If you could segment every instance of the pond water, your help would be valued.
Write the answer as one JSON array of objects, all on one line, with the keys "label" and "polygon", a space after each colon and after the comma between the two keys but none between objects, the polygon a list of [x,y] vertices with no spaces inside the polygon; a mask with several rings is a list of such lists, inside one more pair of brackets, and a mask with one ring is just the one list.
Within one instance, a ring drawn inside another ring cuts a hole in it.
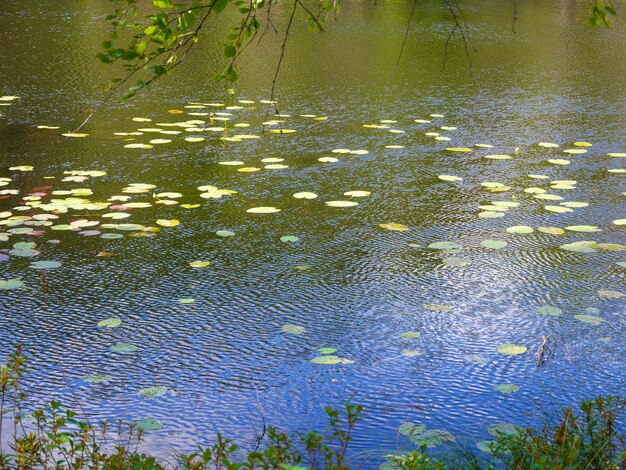
[{"label": "pond water", "polygon": [[[0,360],[21,342],[29,359],[30,402],[34,405],[54,396],[94,418],[157,419],[163,428],[148,432],[146,446],[165,458],[210,442],[219,431],[250,447],[261,424],[259,402],[268,422],[290,432],[325,428],[324,405],[339,406],[350,398],[365,407],[352,450],[364,467],[375,467],[388,451],[416,448],[398,429],[408,421],[451,432],[458,442],[474,450],[494,422],[537,425],[562,406],[602,393],[625,394],[625,194],[626,70],[624,28],[588,29],[584,4],[528,2],[518,6],[514,25],[512,4],[472,1],[463,6],[469,29],[471,68],[458,36],[453,37],[444,65],[445,43],[452,25],[448,13],[436,1],[420,7],[409,29],[407,47],[397,62],[411,7],[404,2],[350,2],[320,36],[299,22],[290,38],[276,91],[282,118],[266,105],[282,39],[271,34],[250,48],[240,64],[241,79],[232,97],[211,77],[223,67],[220,45],[229,21],[214,25],[206,41],[176,73],[129,102],[108,104],[82,130],[88,137],[64,139],[61,134],[75,128],[103,95],[100,86],[114,73],[93,58],[106,34],[102,19],[111,5],[96,1],[30,0],[5,4],[0,14],[0,95],[6,96],[0,108],[0,218]],[[551,354],[540,368],[534,355],[545,334]],[[156,139],[172,140],[145,148],[127,148]],[[276,207],[279,213],[252,213],[255,207]],[[253,134],[258,139],[222,140],[236,134]],[[130,202],[150,203],[149,207],[119,207]],[[316,193],[313,199],[293,197],[300,192]],[[336,208],[329,201],[359,203]],[[204,186],[237,191],[226,194]]]}]

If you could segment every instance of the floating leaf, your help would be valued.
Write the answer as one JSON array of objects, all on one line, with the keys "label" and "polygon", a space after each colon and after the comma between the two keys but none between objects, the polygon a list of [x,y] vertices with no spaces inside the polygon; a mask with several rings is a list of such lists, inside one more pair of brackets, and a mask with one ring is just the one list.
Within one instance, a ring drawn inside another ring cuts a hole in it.
[{"label": "floating leaf", "polygon": [[0,280],[0,290],[8,290],[15,289],[19,288],[23,286],[23,282],[21,280],[17,279],[11,279],[7,280]]},{"label": "floating leaf", "polygon": [[111,317],[112,318],[105,319],[98,322],[97,325],[99,327],[114,328],[119,326],[122,322],[119,318]]},{"label": "floating leaf", "polygon": [[618,220],[614,220],[613,223],[615,225],[626,225],[626,219],[616,219]]},{"label": "floating leaf", "polygon": [[476,443],[476,447],[482,452],[489,454],[493,454],[492,447],[496,442],[497,441],[491,440],[482,440]]},{"label": "floating leaf", "polygon": [[502,240],[488,239],[481,241],[480,245],[485,248],[494,249],[500,249],[505,247],[509,244],[508,243]]},{"label": "floating leaf", "polygon": [[411,441],[418,446],[425,446],[431,448],[441,445],[446,442],[453,442],[456,440],[452,434],[446,431],[440,430],[428,430],[418,435],[410,437]]},{"label": "floating leaf", "polygon": [[406,423],[401,424],[399,428],[398,427],[398,432],[403,435],[408,437],[417,435],[421,434],[426,430],[426,426],[422,424],[417,424],[409,422],[404,422]]},{"label": "floating leaf", "polygon": [[449,267],[459,267],[466,266],[470,264],[471,264],[471,259],[466,257],[451,257],[444,260],[445,265]]},{"label": "floating leaf", "polygon": [[557,213],[561,213],[574,212],[571,208],[560,206],[546,205],[545,207],[544,205],[544,209],[548,211]]},{"label": "floating leaf", "polygon": [[279,239],[283,242],[289,242],[294,243],[298,241],[299,239],[298,237],[291,235],[285,235],[287,236],[283,236]]},{"label": "floating leaf", "polygon": [[282,331],[284,332],[298,335],[303,333],[305,330],[305,328],[300,326],[291,325],[287,324],[282,326]]},{"label": "floating leaf", "polygon": [[421,333],[414,331],[411,331],[403,333],[400,336],[400,338],[405,339],[416,339],[420,338],[421,334]]},{"label": "floating leaf", "polygon": [[451,148],[446,148],[447,151],[456,152],[471,152],[472,150],[471,148],[453,147]]},{"label": "floating leaf", "polygon": [[514,344],[506,343],[499,346],[498,345],[497,352],[506,355],[517,355],[525,353],[527,350],[527,348],[523,346],[519,346]]},{"label": "floating leaf", "polygon": [[558,316],[562,313],[562,309],[559,308],[554,306],[546,305],[548,306],[542,306],[537,309],[538,313],[543,315]]},{"label": "floating leaf", "polygon": [[317,348],[316,351],[321,354],[333,354],[338,351],[336,350],[338,349],[326,347],[321,347],[323,348]]},{"label": "floating leaf", "polygon": [[108,382],[112,379],[111,375],[105,374],[88,374],[82,377],[85,382],[92,383],[104,383]]},{"label": "floating leaf", "polygon": [[508,229],[505,230],[510,233],[521,234],[526,234],[533,233],[533,228],[528,226],[514,226],[506,228]]},{"label": "floating leaf", "polygon": [[182,299],[178,299],[178,303],[183,304],[190,304],[195,303],[195,299],[193,298],[180,298]]},{"label": "floating leaf", "polygon": [[293,197],[299,199],[314,199],[318,197],[317,194],[310,192],[300,192],[293,194]]},{"label": "floating leaf", "polygon": [[454,307],[448,305],[440,304],[423,304],[423,307],[429,310],[434,311],[445,312],[449,312],[454,310]]},{"label": "floating leaf", "polygon": [[445,241],[441,242],[435,242],[428,245],[428,248],[440,250],[452,250],[457,249],[461,247],[461,245],[454,242]]},{"label": "floating leaf", "polygon": [[600,289],[602,290],[597,290],[597,294],[603,297],[611,299],[618,299],[626,297],[626,295],[618,291],[606,290]]},{"label": "floating leaf", "polygon": [[146,418],[138,421],[135,421],[134,425],[139,429],[144,431],[155,430],[159,430],[162,428],[162,424],[157,420],[153,418]]},{"label": "floating leaf", "polygon": [[37,261],[30,264],[29,267],[32,269],[40,270],[55,269],[61,266],[61,263],[57,261]]},{"label": "floating leaf", "polygon": [[403,350],[402,350],[401,354],[406,357],[415,357],[423,354],[423,351],[419,350],[413,350],[405,349]]},{"label": "floating leaf", "polygon": [[224,237],[229,237],[237,235],[233,232],[228,230],[219,230],[215,232],[217,236]]},{"label": "floating leaf", "polygon": [[597,324],[598,324],[605,321],[601,317],[590,315],[574,315],[574,318],[578,319],[578,320],[586,323]]},{"label": "floating leaf", "polygon": [[564,250],[575,252],[584,253],[593,253],[597,251],[593,248],[594,242],[589,242],[583,241],[581,242],[576,242],[568,244],[561,245],[560,248]]},{"label": "floating leaf", "polygon": [[345,196],[354,197],[366,197],[372,194],[368,191],[360,191],[356,190],[354,191],[348,191],[344,193]]},{"label": "floating leaf", "polygon": [[483,211],[478,214],[479,219],[480,218],[497,218],[502,217],[506,214],[500,211]]},{"label": "floating leaf", "polygon": [[210,261],[206,261],[196,260],[197,261],[190,262],[189,265],[190,267],[195,268],[202,268],[206,267],[210,265]]},{"label": "floating leaf", "polygon": [[438,175],[438,177],[440,180],[453,182],[456,181],[462,181],[462,178],[457,176],[447,175]]},{"label": "floating leaf", "polygon": [[402,224],[396,223],[386,223],[382,224],[379,224],[380,227],[387,230],[394,231],[408,231],[409,229],[408,227]]},{"label": "floating leaf", "polygon": [[121,353],[130,353],[138,351],[138,347],[132,344],[128,343],[119,343],[117,344],[109,347],[110,350],[114,352]]},{"label": "floating leaf", "polygon": [[166,394],[168,390],[168,388],[164,386],[157,386],[141,389],[138,394],[146,398],[156,398],[162,396]]},{"label": "floating leaf", "polygon": [[315,364],[330,365],[338,364],[343,362],[342,358],[339,357],[334,355],[322,355],[311,359],[311,362]]},{"label": "floating leaf", "polygon": [[502,436],[500,435],[509,436],[514,435],[518,433],[516,426],[510,423],[500,422],[501,423],[496,423],[488,427],[488,431],[492,436],[497,437]]},{"label": "floating leaf", "polygon": [[274,213],[278,212],[282,209],[280,209],[273,207],[268,207],[263,206],[259,207],[256,207],[246,210],[246,212],[251,213],[263,214]]},{"label": "floating leaf", "polygon": [[500,384],[496,386],[495,385],[494,390],[498,391],[504,394],[509,394],[517,392],[520,388],[520,386],[513,384]]},{"label": "floating leaf", "polygon": [[337,201],[327,201],[325,204],[330,207],[334,207],[343,208],[357,206],[358,204],[357,202],[351,201],[343,201],[339,200]]}]

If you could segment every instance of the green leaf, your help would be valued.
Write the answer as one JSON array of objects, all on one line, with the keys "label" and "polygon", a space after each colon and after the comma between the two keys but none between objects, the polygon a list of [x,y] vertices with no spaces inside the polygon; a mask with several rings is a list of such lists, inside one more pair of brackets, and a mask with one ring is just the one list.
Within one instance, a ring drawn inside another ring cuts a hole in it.
[{"label": "green leaf", "polygon": [[227,58],[231,58],[235,56],[236,54],[236,49],[234,46],[230,45],[225,45],[224,50],[224,56]]},{"label": "green leaf", "polygon": [[153,5],[158,8],[165,9],[169,8],[173,8],[174,6],[171,1],[172,0],[153,0]]},{"label": "green leaf", "polygon": [[229,0],[216,0],[213,4],[213,10],[216,14],[221,12],[225,9],[228,4]]}]

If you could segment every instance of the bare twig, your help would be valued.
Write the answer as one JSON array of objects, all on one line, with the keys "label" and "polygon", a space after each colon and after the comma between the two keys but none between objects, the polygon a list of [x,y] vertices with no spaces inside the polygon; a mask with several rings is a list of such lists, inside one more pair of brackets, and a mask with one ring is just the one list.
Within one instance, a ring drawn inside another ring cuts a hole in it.
[{"label": "bare twig", "polygon": [[259,393],[256,384],[254,385],[256,396],[257,405],[259,409],[260,414],[262,423],[262,431],[260,435],[257,433],[255,428],[255,437],[256,443],[254,451],[258,450],[266,433],[267,428],[266,423],[264,411],[259,398]]},{"label": "bare twig", "polygon": [[399,64],[406,45],[410,29],[411,24],[415,13],[418,1],[414,0],[413,6],[406,26],[405,33],[403,39],[398,57],[396,64],[396,69]]}]

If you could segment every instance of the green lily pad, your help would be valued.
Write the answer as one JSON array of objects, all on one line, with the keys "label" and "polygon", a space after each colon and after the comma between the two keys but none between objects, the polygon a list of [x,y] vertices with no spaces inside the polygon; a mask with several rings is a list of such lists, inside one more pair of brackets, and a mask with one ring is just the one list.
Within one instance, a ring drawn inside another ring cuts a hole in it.
[{"label": "green lily pad", "polygon": [[537,310],[539,314],[545,315],[558,316],[562,313],[562,309],[559,308],[554,306],[547,305],[545,306],[539,307]]},{"label": "green lily pad", "polygon": [[515,384],[499,384],[494,387],[494,390],[498,391],[504,394],[509,394],[517,392],[520,388],[521,387]]},{"label": "green lily pad", "polygon": [[618,291],[606,290],[597,290],[597,294],[603,297],[611,299],[618,299],[626,297],[626,295]]},{"label": "green lily pad", "polygon": [[509,227],[505,230],[509,233],[520,234],[526,234],[533,233],[534,229],[532,227],[528,226],[511,226],[513,227]]},{"label": "green lily pad", "polygon": [[234,232],[227,230],[219,230],[215,232],[216,235],[222,237],[228,237],[235,236],[235,232]]},{"label": "green lily pad", "polygon": [[527,348],[523,346],[519,346],[514,344],[506,343],[499,346],[498,345],[497,352],[506,355],[517,355],[525,353],[527,350]]},{"label": "green lily pad", "polygon": [[301,334],[305,331],[305,328],[300,326],[290,325],[287,324],[282,326],[282,331],[284,332],[298,335]]},{"label": "green lily pad", "polygon": [[82,377],[85,382],[92,383],[104,383],[108,382],[112,379],[111,375],[107,374],[88,374]]},{"label": "green lily pad", "polygon": [[195,299],[193,298],[180,298],[182,299],[178,299],[178,303],[183,304],[188,304],[195,303]]},{"label": "green lily pad", "polygon": [[399,428],[398,427],[398,432],[403,435],[408,437],[417,435],[421,434],[426,431],[426,426],[422,424],[417,424],[409,422],[404,422],[406,423],[401,424]]},{"label": "green lily pad", "polygon": [[421,335],[421,333],[413,331],[409,331],[409,332],[402,333],[400,336],[400,338],[405,339],[418,339]]},{"label": "green lily pad", "polygon": [[208,261],[195,260],[197,261],[190,262],[189,265],[190,267],[195,268],[202,268],[206,267],[210,265],[210,262]]},{"label": "green lily pad", "polygon": [[509,244],[508,243],[502,240],[491,239],[488,239],[481,241],[480,245],[485,248],[494,249],[500,249],[505,247]]},{"label": "green lily pad", "polygon": [[603,318],[597,316],[591,315],[574,315],[574,318],[585,323],[598,324],[605,321]]},{"label": "green lily pad", "polygon": [[119,326],[122,322],[119,318],[111,317],[112,318],[105,319],[98,322],[97,325],[99,327],[114,328]]},{"label": "green lily pad", "polygon": [[428,245],[428,248],[442,250],[452,250],[460,248],[461,246],[460,244],[453,242],[446,241],[442,242],[435,242]]},{"label": "green lily pad", "polygon": [[560,245],[560,248],[564,250],[569,251],[583,253],[594,253],[597,251],[591,246],[590,242],[576,242],[568,244]]},{"label": "green lily pad", "polygon": [[317,352],[321,354],[333,354],[338,351],[336,350],[338,349],[326,347],[323,347],[321,348],[316,349]]},{"label": "green lily pad", "polygon": [[448,305],[440,304],[423,304],[423,307],[429,310],[434,311],[445,312],[449,312],[454,310],[454,307]]},{"label": "green lily pad", "polygon": [[299,239],[298,237],[291,235],[285,235],[287,236],[282,236],[280,239],[280,241],[287,243],[292,242],[290,243],[294,243],[298,241]]},{"label": "green lily pad", "polygon": [[429,430],[420,434],[409,437],[411,441],[418,446],[425,446],[429,448],[433,448],[443,444],[446,442],[453,442],[456,440],[452,434],[446,431],[440,430]]},{"label": "green lily pad", "polygon": [[502,436],[500,435],[509,436],[514,435],[518,433],[516,426],[510,423],[501,422],[493,424],[488,427],[488,431],[492,436],[497,437]]},{"label": "green lily pad", "polygon": [[451,182],[462,181],[462,178],[457,176],[449,175],[438,175],[438,178],[441,180]]},{"label": "green lily pad", "polygon": [[322,355],[311,359],[311,362],[315,364],[327,365],[331,365],[338,364],[343,362],[342,358],[339,357],[334,355]]},{"label": "green lily pad", "polygon": [[480,451],[484,453],[491,454],[493,453],[492,449],[492,445],[493,445],[497,442],[493,440],[482,440],[478,442],[477,441],[476,446]]},{"label": "green lily pad", "polygon": [[157,386],[141,389],[138,394],[146,398],[156,398],[162,396],[166,394],[168,390],[168,388],[164,386]]},{"label": "green lily pad", "polygon": [[415,349],[405,349],[400,353],[405,357],[414,357],[419,356],[424,354],[425,353],[421,350]]},{"label": "green lily pad", "polygon": [[138,347],[132,344],[128,343],[118,343],[118,344],[110,346],[109,349],[114,352],[121,353],[130,353],[138,351]]},{"label": "green lily pad", "polygon": [[7,290],[16,289],[21,287],[24,285],[22,281],[18,279],[10,279],[8,280],[0,280],[0,290]]},{"label": "green lily pad", "polygon": [[577,232],[600,232],[601,230],[600,228],[596,226],[584,225],[577,225],[573,226],[569,226],[565,227],[565,230]]},{"label": "green lily pad", "polygon": [[266,214],[280,212],[278,211],[282,210],[274,207],[270,207],[263,206],[259,207],[255,207],[247,210],[245,211],[249,213],[262,214]]},{"label": "green lily pad", "polygon": [[55,269],[61,266],[61,263],[56,261],[37,261],[30,264],[28,268],[39,270]]},{"label": "green lily pad", "polygon": [[157,420],[153,418],[145,418],[134,423],[137,428],[145,431],[152,430],[159,430],[162,428],[162,424]]},{"label": "green lily pad", "polygon": [[407,231],[409,230],[407,226],[402,224],[396,223],[386,223],[382,224],[379,224],[380,227],[387,230],[394,231]]},{"label": "green lily pad", "polygon": [[357,206],[358,204],[357,202],[351,201],[346,201],[338,200],[336,201],[327,201],[325,204],[330,207],[334,207],[343,208]]}]

